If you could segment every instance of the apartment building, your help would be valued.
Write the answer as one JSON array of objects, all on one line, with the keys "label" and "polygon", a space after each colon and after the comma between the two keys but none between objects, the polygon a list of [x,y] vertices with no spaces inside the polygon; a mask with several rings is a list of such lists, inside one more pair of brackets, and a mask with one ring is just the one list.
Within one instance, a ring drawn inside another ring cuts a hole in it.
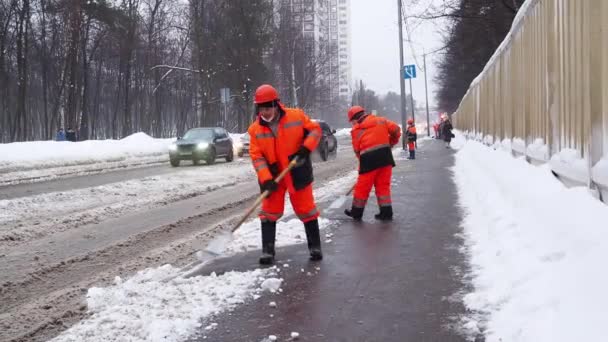
[{"label": "apartment building", "polygon": [[351,32],[350,0],[279,0],[282,6],[290,6],[293,24],[301,28],[305,46],[305,51],[315,56],[320,56],[324,64],[323,70],[319,70],[319,78],[320,86],[328,91],[317,94],[316,102],[323,105],[330,104],[338,98],[349,101],[352,94]]}]

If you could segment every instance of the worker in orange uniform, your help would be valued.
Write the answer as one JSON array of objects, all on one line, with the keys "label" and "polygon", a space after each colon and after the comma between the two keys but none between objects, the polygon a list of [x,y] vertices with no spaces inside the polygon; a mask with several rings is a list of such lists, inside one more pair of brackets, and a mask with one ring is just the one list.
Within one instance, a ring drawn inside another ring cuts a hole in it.
[{"label": "worker in orange uniform", "polygon": [[416,126],[415,128],[414,120],[410,118],[407,121],[408,126],[407,127],[406,136],[408,144],[409,155],[408,159],[413,160],[415,159],[415,153],[417,137]]},{"label": "worker in orange uniform", "polygon": [[[314,201],[312,188],[313,174],[310,154],[318,145],[322,132],[319,124],[313,121],[300,109],[287,108],[280,102],[277,90],[269,85],[262,85],[256,90],[254,102],[256,106],[257,118],[248,129],[250,137],[250,154],[260,185],[261,191],[269,190],[271,194],[263,200],[260,214],[262,237],[262,255],[259,260],[260,264],[273,264],[275,255],[276,223],[284,213],[285,193],[288,192],[292,206],[296,214],[304,224],[311,260],[322,260],[322,254],[318,220],[319,212]],[[297,158],[298,163],[279,184],[273,180],[285,169],[293,158]]]},{"label": "worker in orange uniform", "polygon": [[359,174],[354,191],[354,196],[351,209],[346,209],[345,214],[358,221],[362,219],[363,213],[371,190],[374,186],[380,211],[374,218],[381,220],[392,220],[393,214],[391,196],[391,185],[392,169],[395,165],[391,148],[398,143],[401,135],[401,130],[399,126],[390,120],[367,113],[362,106],[353,106],[348,112],[348,119],[353,126],[351,132],[353,149],[359,161]]}]

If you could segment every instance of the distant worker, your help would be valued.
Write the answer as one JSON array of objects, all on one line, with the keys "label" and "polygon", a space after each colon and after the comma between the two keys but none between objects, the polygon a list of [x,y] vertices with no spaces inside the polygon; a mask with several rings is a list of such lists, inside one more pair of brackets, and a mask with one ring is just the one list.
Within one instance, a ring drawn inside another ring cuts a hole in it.
[{"label": "distant worker", "polygon": [[406,136],[408,145],[409,155],[408,159],[412,160],[416,159],[415,158],[417,135],[416,128],[414,122],[415,121],[411,118],[407,120],[408,127],[407,125]]},{"label": "distant worker", "polygon": [[451,141],[454,136],[453,132],[452,134],[453,127],[449,118],[445,113],[442,117],[442,122],[440,126],[440,133],[445,143],[445,148],[450,148]]},{"label": "distant worker", "polygon": [[[272,193],[263,201],[260,213],[262,241],[262,255],[259,260],[259,264],[273,264],[275,255],[276,224],[284,212],[285,195],[288,191],[293,210],[304,225],[311,260],[322,260],[322,253],[318,220],[319,212],[314,201],[312,184],[313,180],[313,172],[310,153],[316,149],[322,134],[319,124],[313,121],[300,109],[287,108],[280,102],[277,90],[269,85],[263,85],[256,89],[254,101],[256,106],[257,118],[248,129],[250,137],[250,154],[262,192],[268,190]],[[288,165],[292,159],[297,157],[298,163],[285,178],[278,183],[274,180]]]},{"label": "distant worker", "polygon": [[348,112],[348,119],[352,126],[351,134],[353,149],[359,161],[359,175],[354,190],[354,195],[351,209],[346,209],[345,214],[358,221],[362,219],[363,213],[372,187],[374,187],[380,212],[374,218],[381,220],[391,220],[393,216],[391,193],[392,168],[395,164],[392,153],[392,147],[398,143],[401,136],[401,129],[397,124],[385,118],[366,113],[364,108],[360,106],[353,106]]},{"label": "distant worker", "polygon": [[440,139],[439,130],[440,124],[439,122],[435,122],[433,125],[434,133],[434,138],[436,139]]},{"label": "distant worker", "polygon": [[76,142],[77,140],[76,136],[76,132],[70,127],[68,127],[68,129],[66,133],[66,139],[67,141]]},{"label": "distant worker", "polygon": [[66,140],[66,136],[64,131],[63,128],[59,128],[57,131],[55,140],[58,141],[64,141]]}]

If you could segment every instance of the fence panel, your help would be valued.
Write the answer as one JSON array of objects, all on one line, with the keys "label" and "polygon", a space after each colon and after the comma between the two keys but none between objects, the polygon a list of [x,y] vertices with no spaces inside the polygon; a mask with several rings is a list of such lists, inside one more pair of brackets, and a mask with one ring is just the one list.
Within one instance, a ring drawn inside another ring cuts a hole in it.
[{"label": "fence panel", "polygon": [[506,138],[513,153],[525,154],[529,160],[536,163],[549,162],[553,170],[565,182],[585,185],[598,190],[604,200],[608,200],[608,0],[527,0],[514,21],[510,32],[478,77],[473,81],[453,117],[456,127],[473,137],[489,144],[501,143]]}]

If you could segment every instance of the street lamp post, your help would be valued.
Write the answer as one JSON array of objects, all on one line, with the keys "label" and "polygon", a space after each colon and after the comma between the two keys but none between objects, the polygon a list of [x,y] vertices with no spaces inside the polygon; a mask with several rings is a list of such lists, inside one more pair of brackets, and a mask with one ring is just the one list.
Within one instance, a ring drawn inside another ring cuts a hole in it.
[{"label": "street lamp post", "polygon": [[[401,112],[402,126],[403,128],[407,127],[406,124],[406,101],[405,90],[404,67],[404,53],[403,48],[402,9],[402,0],[398,0],[398,14],[399,36],[400,62],[400,69],[399,73],[401,94]],[[406,150],[406,139],[402,139],[402,146],[403,150]]]},{"label": "street lamp post", "polygon": [[425,87],[426,107],[427,127],[427,136],[431,137],[430,136],[430,125],[428,97],[427,77],[426,57],[426,54],[423,54],[424,75],[425,83]]}]

